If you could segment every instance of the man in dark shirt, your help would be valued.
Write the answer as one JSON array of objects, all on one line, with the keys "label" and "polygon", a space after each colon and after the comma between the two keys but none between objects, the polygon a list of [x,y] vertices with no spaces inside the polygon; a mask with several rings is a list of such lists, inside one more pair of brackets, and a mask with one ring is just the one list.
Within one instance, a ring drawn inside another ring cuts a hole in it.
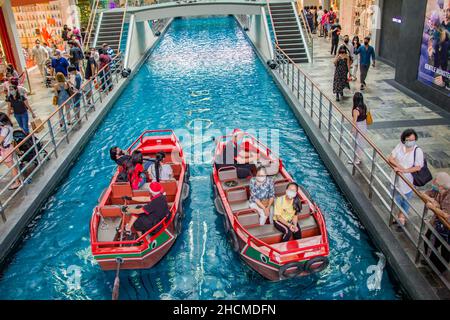
[{"label": "man in dark shirt", "polygon": [[[130,220],[125,227],[125,232],[130,233],[133,226],[139,237],[144,233],[151,229],[164,219],[169,217],[171,213],[169,209],[167,199],[163,192],[163,188],[161,184],[157,182],[153,182],[149,184],[149,189],[151,196],[151,200],[145,206],[138,208],[126,208],[126,214],[132,214]],[[162,228],[160,226],[150,233],[152,234],[156,233]]]},{"label": "man in dark shirt", "polygon": [[53,75],[55,75],[59,72],[63,73],[66,78],[68,74],[68,70],[67,69],[69,65],[68,61],[63,57],[61,56],[61,52],[60,50],[56,50],[55,52],[55,56],[52,60],[52,62],[51,66],[53,70]]},{"label": "man in dark shirt", "polygon": [[80,71],[79,63],[82,58],[83,60],[83,55],[81,49],[77,46],[71,41],[69,41],[70,53],[70,60],[71,64],[75,66],[77,71]]},{"label": "man in dark shirt", "polygon": [[332,41],[331,54],[335,56],[336,56],[338,47],[340,34],[341,30],[341,27],[339,23],[339,19],[336,19],[336,23],[331,26],[332,38],[331,43]]},{"label": "man in dark shirt", "polygon": [[86,94],[86,98],[89,106],[93,106],[94,102],[92,98],[93,94],[92,90],[93,91],[92,80],[97,72],[97,64],[94,57],[92,56],[90,51],[86,51],[85,54],[85,59],[87,60],[84,75],[87,82],[84,87],[84,90]]},{"label": "man in dark shirt", "polygon": [[129,155],[123,150],[116,146],[114,146],[110,148],[110,159],[117,163],[118,166],[123,166],[124,163],[131,159],[131,156]]}]

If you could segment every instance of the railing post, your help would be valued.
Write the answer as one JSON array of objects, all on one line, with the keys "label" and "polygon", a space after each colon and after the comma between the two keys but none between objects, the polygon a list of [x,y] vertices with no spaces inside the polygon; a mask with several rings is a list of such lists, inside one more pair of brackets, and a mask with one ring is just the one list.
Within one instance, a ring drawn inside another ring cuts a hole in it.
[{"label": "railing post", "polygon": [[340,159],[342,152],[342,146],[343,134],[343,130],[344,116],[342,113],[340,127],[339,145],[339,151],[338,155]]},{"label": "railing post", "polygon": [[33,134],[31,137],[33,141],[33,147],[36,154],[36,158],[38,162],[38,164],[41,164],[41,161],[39,155],[39,149],[37,147],[36,138]]},{"label": "railing post", "polygon": [[[65,114],[64,112],[65,106],[63,103],[63,106],[61,106],[62,115],[63,129],[67,143],[69,143],[68,135],[67,124],[65,118]],[[70,113],[70,110],[69,111]]]},{"label": "railing post", "polygon": [[295,78],[294,70],[295,72],[295,67],[296,66],[292,65],[292,78],[291,76],[292,81],[291,79],[292,85],[292,92],[294,92],[295,88],[294,86],[295,82],[294,80]]},{"label": "railing post", "polygon": [[306,74],[304,74],[303,81],[303,101],[304,109],[306,109]]},{"label": "railing post", "polygon": [[299,101],[300,97],[300,72],[301,71],[297,70],[297,83],[298,81],[297,90],[297,98]]},{"label": "railing post", "polygon": [[395,172],[395,177],[393,187],[392,197],[391,206],[389,217],[389,226],[392,226],[393,222],[394,222],[393,213],[395,205],[395,199],[396,191],[396,186],[398,182],[399,176],[397,172]]},{"label": "railing post", "polygon": [[377,154],[375,148],[373,148],[372,161],[370,176],[369,188],[369,192],[368,197],[372,200],[373,191],[373,187],[374,173],[376,168],[376,164],[375,159]]},{"label": "railing post", "polygon": [[424,203],[424,208],[423,210],[421,223],[420,230],[418,236],[418,242],[417,242],[415,262],[417,264],[420,260],[420,247],[424,241],[423,240],[423,234],[425,226],[425,218],[428,211],[427,205],[428,204]]},{"label": "railing post", "polygon": [[329,105],[328,122],[328,142],[331,143],[331,132],[332,116],[332,103],[333,102],[329,101]]},{"label": "railing post", "polygon": [[313,106],[314,100],[314,86],[312,82],[311,83],[311,117],[313,121],[314,117]]},{"label": "railing post", "polygon": [[47,121],[47,124],[49,128],[49,131],[52,142],[54,149],[54,153],[56,158],[58,157],[57,152],[57,146],[54,134],[52,125],[50,119],[50,117]]},{"label": "railing post", "polygon": [[0,214],[2,218],[2,221],[5,223],[7,220],[5,214],[5,210],[0,200]]},{"label": "railing post", "polygon": [[[82,98],[84,113],[85,111],[85,117],[87,121],[88,119],[88,111],[86,107],[86,93],[83,91],[81,94]],[[80,118],[81,120],[81,117]]]},{"label": "railing post", "polygon": [[319,129],[321,129],[322,123],[322,108],[323,96],[321,91],[319,90],[320,95],[319,96]]}]

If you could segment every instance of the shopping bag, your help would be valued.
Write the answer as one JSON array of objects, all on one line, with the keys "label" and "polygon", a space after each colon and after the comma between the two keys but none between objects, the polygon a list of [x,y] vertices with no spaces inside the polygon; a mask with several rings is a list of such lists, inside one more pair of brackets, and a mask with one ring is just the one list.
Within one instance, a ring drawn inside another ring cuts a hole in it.
[{"label": "shopping bag", "polygon": [[[33,130],[36,130],[35,133],[37,133],[41,132],[44,128],[45,127],[40,125],[43,123],[41,119],[40,118],[36,118],[31,121],[31,126]],[[36,129],[37,127],[37,130]]]},{"label": "shopping bag", "polygon": [[368,109],[366,116],[366,121],[367,125],[372,125],[373,123],[373,119],[370,111]]}]

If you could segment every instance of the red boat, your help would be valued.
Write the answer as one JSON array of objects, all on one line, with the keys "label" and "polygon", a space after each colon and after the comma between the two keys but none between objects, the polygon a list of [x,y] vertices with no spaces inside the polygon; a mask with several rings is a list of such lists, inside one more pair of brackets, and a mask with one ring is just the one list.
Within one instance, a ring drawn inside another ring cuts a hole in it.
[{"label": "red boat", "polygon": [[[238,179],[236,166],[221,166],[218,170],[213,163],[212,184],[215,196],[215,205],[218,212],[224,215],[224,228],[228,235],[233,250],[240,253],[240,257],[252,268],[269,280],[276,281],[319,272],[325,269],[328,265],[329,246],[324,218],[319,207],[313,202],[305,189],[300,186],[298,193],[302,202],[302,211],[299,216],[299,223],[302,235],[302,239],[282,242],[282,233],[271,224],[259,225],[259,216],[257,212],[249,207],[249,179]],[[265,164],[267,174],[273,178],[275,187],[275,197],[284,195],[288,183],[294,181],[284,167],[282,161],[272,153],[270,149],[258,141],[248,133],[244,133],[243,147],[246,152],[252,152],[258,154],[258,161]],[[218,138],[215,154],[215,159],[221,159],[226,142],[231,139],[231,135]]]},{"label": "red boat", "polygon": [[[129,182],[115,182],[120,169],[118,168],[109,185],[102,194],[92,216],[90,225],[91,247],[93,256],[103,270],[114,270],[120,260],[120,269],[137,269],[150,268],[163,258],[169,250],[180,232],[184,215],[183,210],[183,202],[189,194],[189,168],[185,161],[182,148],[177,138],[172,130],[147,130],[127,149],[130,153],[135,150],[140,150],[145,158],[155,158],[156,153],[161,152],[165,153],[164,163],[172,165],[174,180],[161,180],[160,182],[164,189],[170,209],[171,214],[140,237],[133,240],[121,241],[119,230],[129,220],[129,216],[122,212],[122,207],[125,203],[124,196],[133,197],[150,197],[148,183],[138,190],[132,190]],[[142,203],[127,201],[126,206],[131,207]]]}]

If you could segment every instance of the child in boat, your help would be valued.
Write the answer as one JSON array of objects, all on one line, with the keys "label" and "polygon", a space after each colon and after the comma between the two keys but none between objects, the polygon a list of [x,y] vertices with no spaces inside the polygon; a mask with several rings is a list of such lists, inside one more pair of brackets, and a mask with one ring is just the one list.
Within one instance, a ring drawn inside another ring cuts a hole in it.
[{"label": "child in boat", "polygon": [[291,235],[293,235],[294,239],[301,239],[301,230],[298,224],[298,215],[301,211],[302,207],[301,201],[298,195],[298,186],[294,181],[288,184],[285,195],[279,197],[275,200],[274,213],[274,225],[276,229],[283,233],[282,242],[290,241]]},{"label": "child in boat", "polygon": [[250,208],[254,209],[258,212],[259,216],[259,221],[260,225],[264,225],[268,217],[271,224],[273,223],[273,213],[274,215],[273,205],[275,197],[274,184],[273,179],[267,176],[267,172],[265,168],[261,166],[257,168],[257,172],[255,177],[250,180],[250,197],[249,202]]},{"label": "child in boat", "polygon": [[[167,217],[169,217],[171,213],[168,206],[167,198],[163,192],[163,188],[161,184],[157,182],[151,182],[149,185],[149,189],[151,196],[151,200],[141,208],[126,208],[127,214],[132,214],[130,220],[125,227],[125,231],[129,236],[131,233],[131,228],[134,227],[139,237],[155,226],[161,221]],[[150,233],[154,234],[160,230],[160,226]]]},{"label": "child in boat", "polygon": [[127,164],[128,180],[133,190],[138,190],[148,181],[144,172],[143,159],[142,152],[138,150],[132,151],[131,160]]},{"label": "child in boat", "polygon": [[170,165],[168,164],[162,163],[162,162],[165,157],[165,153],[161,152],[157,152],[155,162],[149,167],[148,172],[153,182],[154,181],[169,180],[173,178],[173,171]]}]

